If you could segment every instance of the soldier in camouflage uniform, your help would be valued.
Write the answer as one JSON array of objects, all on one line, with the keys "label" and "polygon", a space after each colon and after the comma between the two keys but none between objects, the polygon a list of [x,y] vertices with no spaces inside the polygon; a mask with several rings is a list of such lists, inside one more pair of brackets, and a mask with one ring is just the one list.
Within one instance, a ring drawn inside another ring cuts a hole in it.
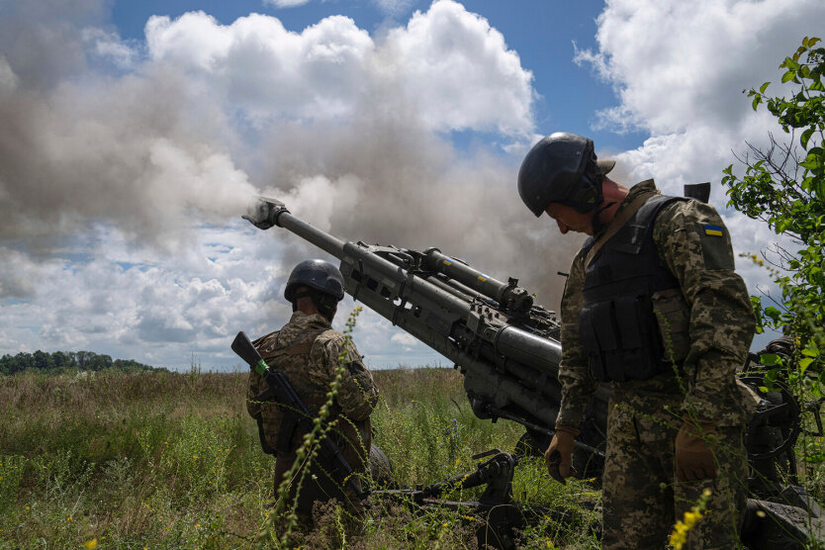
[{"label": "soldier in camouflage uniform", "polygon": [[555,219],[561,232],[575,231],[591,235],[572,262],[561,305],[563,354],[559,377],[564,389],[555,434],[545,454],[549,472],[559,482],[573,473],[571,457],[582,416],[590,397],[600,382],[610,384],[605,467],[603,477],[603,548],[663,548],[676,521],[710,491],[703,517],[688,533],[685,548],[732,548],[738,545],[738,532],[745,508],[748,470],[742,432],[754,400],[734,374],[745,362],[755,326],[747,289],[735,271],[730,236],[715,209],[700,201],[662,196],[650,179],[627,189],[606,177],[615,162],[597,160],[591,139],[561,132],[542,139],[525,157],[518,176],[520,197],[537,217],[544,212]]},{"label": "soldier in camouflage uniform", "polygon": [[[333,381],[340,375],[340,384],[326,422],[331,428],[332,438],[353,470],[363,472],[368,464],[371,441],[370,415],[377,402],[378,391],[354,344],[342,334],[331,327],[338,303],[343,297],[343,278],[337,268],[319,259],[301,262],[292,272],[285,290],[285,298],[293,304],[293,315],[287,324],[279,330],[258,338],[253,343],[269,367],[284,374],[313,417],[327,401]],[[281,427],[286,414],[292,414],[273,402],[261,402],[257,397],[268,388],[265,380],[255,372],[250,371],[246,409],[258,422],[263,451],[276,455],[275,486],[276,495],[285,473],[291,469],[304,436],[300,429],[287,434]],[[313,503],[334,498],[345,503],[351,512],[360,513],[364,507],[332,464],[317,456],[291,479],[290,495],[298,494],[297,510],[304,521],[310,521]]]}]

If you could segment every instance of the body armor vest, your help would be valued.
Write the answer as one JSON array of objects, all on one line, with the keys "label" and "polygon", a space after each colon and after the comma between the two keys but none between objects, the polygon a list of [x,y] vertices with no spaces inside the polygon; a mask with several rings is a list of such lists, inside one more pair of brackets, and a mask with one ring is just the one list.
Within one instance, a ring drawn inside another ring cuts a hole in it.
[{"label": "body armor vest", "polygon": [[[607,241],[586,267],[583,294],[584,304],[579,317],[580,332],[594,377],[600,381],[647,380],[660,373],[672,371],[674,362],[662,360],[667,354],[660,330],[659,321],[653,311],[653,298],[655,294],[674,289],[678,292],[679,284],[675,277],[660,261],[652,235],[654,220],[663,207],[682,198],[656,195],[646,201],[621,229]],[[584,257],[596,242],[592,238],[583,246]]]}]

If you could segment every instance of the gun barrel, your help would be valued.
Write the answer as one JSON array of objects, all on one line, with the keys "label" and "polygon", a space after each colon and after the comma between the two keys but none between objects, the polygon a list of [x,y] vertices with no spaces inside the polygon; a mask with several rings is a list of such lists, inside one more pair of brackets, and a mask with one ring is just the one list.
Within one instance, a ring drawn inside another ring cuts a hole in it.
[{"label": "gun barrel", "polygon": [[275,219],[275,224],[290,231],[328,253],[339,259],[343,259],[344,247],[345,242],[295,217],[285,209],[278,213]]}]

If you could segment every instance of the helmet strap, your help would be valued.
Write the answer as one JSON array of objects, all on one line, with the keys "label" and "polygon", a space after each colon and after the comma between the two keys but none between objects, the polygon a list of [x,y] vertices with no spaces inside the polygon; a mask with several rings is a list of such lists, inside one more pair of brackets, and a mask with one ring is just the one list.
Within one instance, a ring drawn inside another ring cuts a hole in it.
[{"label": "helmet strap", "polygon": [[600,233],[604,229],[605,225],[600,219],[600,214],[617,203],[614,200],[613,202],[602,203],[603,205],[595,211],[592,221],[592,226],[594,235]]}]

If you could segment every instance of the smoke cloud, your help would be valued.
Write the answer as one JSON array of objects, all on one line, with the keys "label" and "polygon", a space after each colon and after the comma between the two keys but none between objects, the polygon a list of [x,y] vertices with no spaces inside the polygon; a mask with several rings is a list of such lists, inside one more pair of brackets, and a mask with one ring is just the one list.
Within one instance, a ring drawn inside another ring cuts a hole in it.
[{"label": "smoke cloud", "polygon": [[[395,27],[375,39],[345,16],[328,17],[298,33],[286,30],[277,18],[254,14],[224,26],[202,11],[177,18],[153,17],[146,24],[146,44],[123,41],[106,23],[104,1],[52,5],[66,17],[50,16],[46,6],[15,5],[0,25],[0,248],[6,261],[0,272],[0,293],[9,325],[3,344],[10,351],[60,346],[92,346],[108,337],[127,349],[151,348],[137,357],[163,364],[184,345],[203,351],[225,350],[225,340],[235,327],[275,328],[289,314],[279,295],[286,275],[298,260],[324,255],[277,228],[262,235],[237,220],[258,193],[278,197],[298,216],[341,238],[421,249],[433,246],[464,259],[495,278],[517,277],[547,305],[557,302],[563,280],[546,274],[565,268],[577,239],[565,239],[565,249],[553,247],[550,224],[529,218],[514,189],[518,158],[481,147],[468,151],[455,151],[447,133],[455,129],[494,132],[508,148],[523,151],[533,138],[531,75],[488,22],[451,0],[436,1],[426,12],[416,12],[405,27]],[[43,314],[34,335],[20,328],[39,310]],[[366,320],[367,330],[386,331],[384,324]]]}]

